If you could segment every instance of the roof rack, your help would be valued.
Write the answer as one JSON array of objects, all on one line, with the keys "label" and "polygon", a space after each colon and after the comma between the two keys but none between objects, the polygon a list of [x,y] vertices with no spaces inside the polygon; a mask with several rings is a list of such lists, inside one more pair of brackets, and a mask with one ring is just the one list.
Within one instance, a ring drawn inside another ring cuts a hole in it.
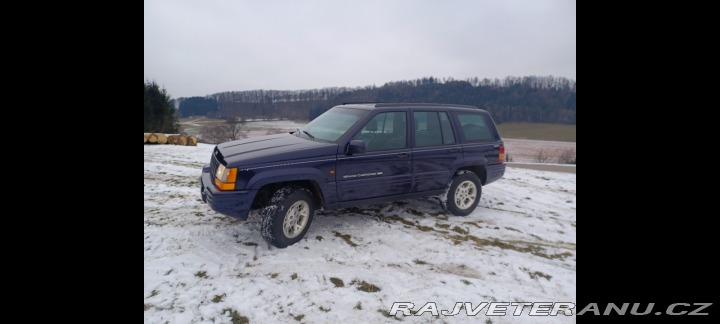
[{"label": "roof rack", "polygon": [[359,104],[373,104],[384,103],[382,102],[343,102],[342,105]]},{"label": "roof rack", "polygon": [[405,103],[380,103],[375,106],[378,107],[386,107],[409,106],[422,106],[435,107],[439,106],[444,107],[456,107],[469,108],[478,109],[478,107],[469,105],[450,104],[436,103],[416,103],[409,102]]},{"label": "roof rack", "polygon": [[392,107],[413,106],[439,107],[437,106],[445,107],[452,107],[467,108],[480,109],[476,106],[455,104],[433,103],[426,103],[404,102],[343,102],[342,105],[349,105],[356,104],[360,105],[365,104],[373,104],[377,107]]}]

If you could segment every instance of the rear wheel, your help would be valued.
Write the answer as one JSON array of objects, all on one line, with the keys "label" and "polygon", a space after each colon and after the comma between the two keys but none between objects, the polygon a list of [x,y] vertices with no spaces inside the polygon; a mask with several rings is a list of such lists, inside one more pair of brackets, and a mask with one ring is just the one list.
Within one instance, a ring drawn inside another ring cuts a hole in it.
[{"label": "rear wheel", "polygon": [[296,243],[302,239],[308,230],[314,216],[315,206],[312,194],[305,188],[294,186],[289,186],[276,191],[270,201],[270,204],[261,210],[262,225],[261,230],[263,238],[272,245],[280,248],[284,248],[288,246]]},{"label": "rear wheel", "polygon": [[471,213],[477,206],[481,197],[482,187],[479,179],[474,173],[469,171],[464,173],[456,175],[453,179],[447,194],[447,208],[450,213],[457,216],[465,216]]}]

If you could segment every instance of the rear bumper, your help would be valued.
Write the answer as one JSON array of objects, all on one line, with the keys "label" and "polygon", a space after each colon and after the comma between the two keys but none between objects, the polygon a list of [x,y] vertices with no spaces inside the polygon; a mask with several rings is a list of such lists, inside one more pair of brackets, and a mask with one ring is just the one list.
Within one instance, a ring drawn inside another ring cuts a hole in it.
[{"label": "rear bumper", "polygon": [[224,215],[232,217],[242,221],[247,220],[249,211],[256,194],[258,190],[226,191],[221,191],[216,188],[211,178],[209,164],[203,167],[200,179],[201,195],[203,202],[207,203],[213,210]]},{"label": "rear bumper", "polygon": [[506,165],[504,164],[498,164],[494,165],[491,165],[487,166],[486,170],[487,172],[486,176],[486,181],[484,185],[486,185],[500,179],[504,174],[506,169]]}]

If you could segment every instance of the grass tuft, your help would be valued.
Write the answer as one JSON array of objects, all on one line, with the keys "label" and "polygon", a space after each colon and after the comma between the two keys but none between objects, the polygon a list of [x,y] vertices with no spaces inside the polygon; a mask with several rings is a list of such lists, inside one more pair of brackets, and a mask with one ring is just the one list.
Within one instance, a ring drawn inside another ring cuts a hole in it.
[{"label": "grass tuft", "polygon": [[548,275],[539,271],[530,272],[530,270],[526,268],[519,268],[529,274],[530,278],[533,279],[537,279],[540,277],[544,278],[549,281],[553,277],[550,275]]},{"label": "grass tuft", "polygon": [[351,285],[352,285],[357,283],[358,285],[357,289],[362,291],[369,292],[369,293],[381,291],[381,288],[380,288],[373,284],[363,281],[352,280]]},{"label": "grass tuft", "polygon": [[457,226],[456,226],[451,230],[460,234],[466,234],[470,233],[468,231],[461,228]]},{"label": "grass tuft", "polygon": [[227,294],[224,294],[220,295],[215,295],[211,301],[214,303],[218,303],[222,301],[226,295]]},{"label": "grass tuft", "polygon": [[242,316],[235,310],[230,308],[226,308],[224,309],[223,310],[223,314],[227,312],[229,312],[231,317],[231,322],[234,324],[248,324],[250,323],[248,318],[244,316]]},{"label": "grass tuft", "polygon": [[349,245],[353,247],[357,247],[359,245],[350,240],[352,239],[351,235],[347,234],[342,234],[338,232],[334,231],[333,230],[334,235],[341,238]]},{"label": "grass tuft", "polygon": [[330,280],[335,286],[336,287],[344,287],[344,283],[343,280],[340,279],[335,277],[331,277]]}]

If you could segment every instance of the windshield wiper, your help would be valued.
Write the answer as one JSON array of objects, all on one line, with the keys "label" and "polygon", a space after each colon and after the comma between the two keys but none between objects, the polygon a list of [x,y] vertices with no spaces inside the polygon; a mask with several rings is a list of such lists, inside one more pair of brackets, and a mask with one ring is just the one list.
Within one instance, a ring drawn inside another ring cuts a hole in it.
[{"label": "windshield wiper", "polygon": [[308,132],[304,130],[302,130],[302,132],[309,136],[312,140],[315,140],[315,137],[311,134]]}]

